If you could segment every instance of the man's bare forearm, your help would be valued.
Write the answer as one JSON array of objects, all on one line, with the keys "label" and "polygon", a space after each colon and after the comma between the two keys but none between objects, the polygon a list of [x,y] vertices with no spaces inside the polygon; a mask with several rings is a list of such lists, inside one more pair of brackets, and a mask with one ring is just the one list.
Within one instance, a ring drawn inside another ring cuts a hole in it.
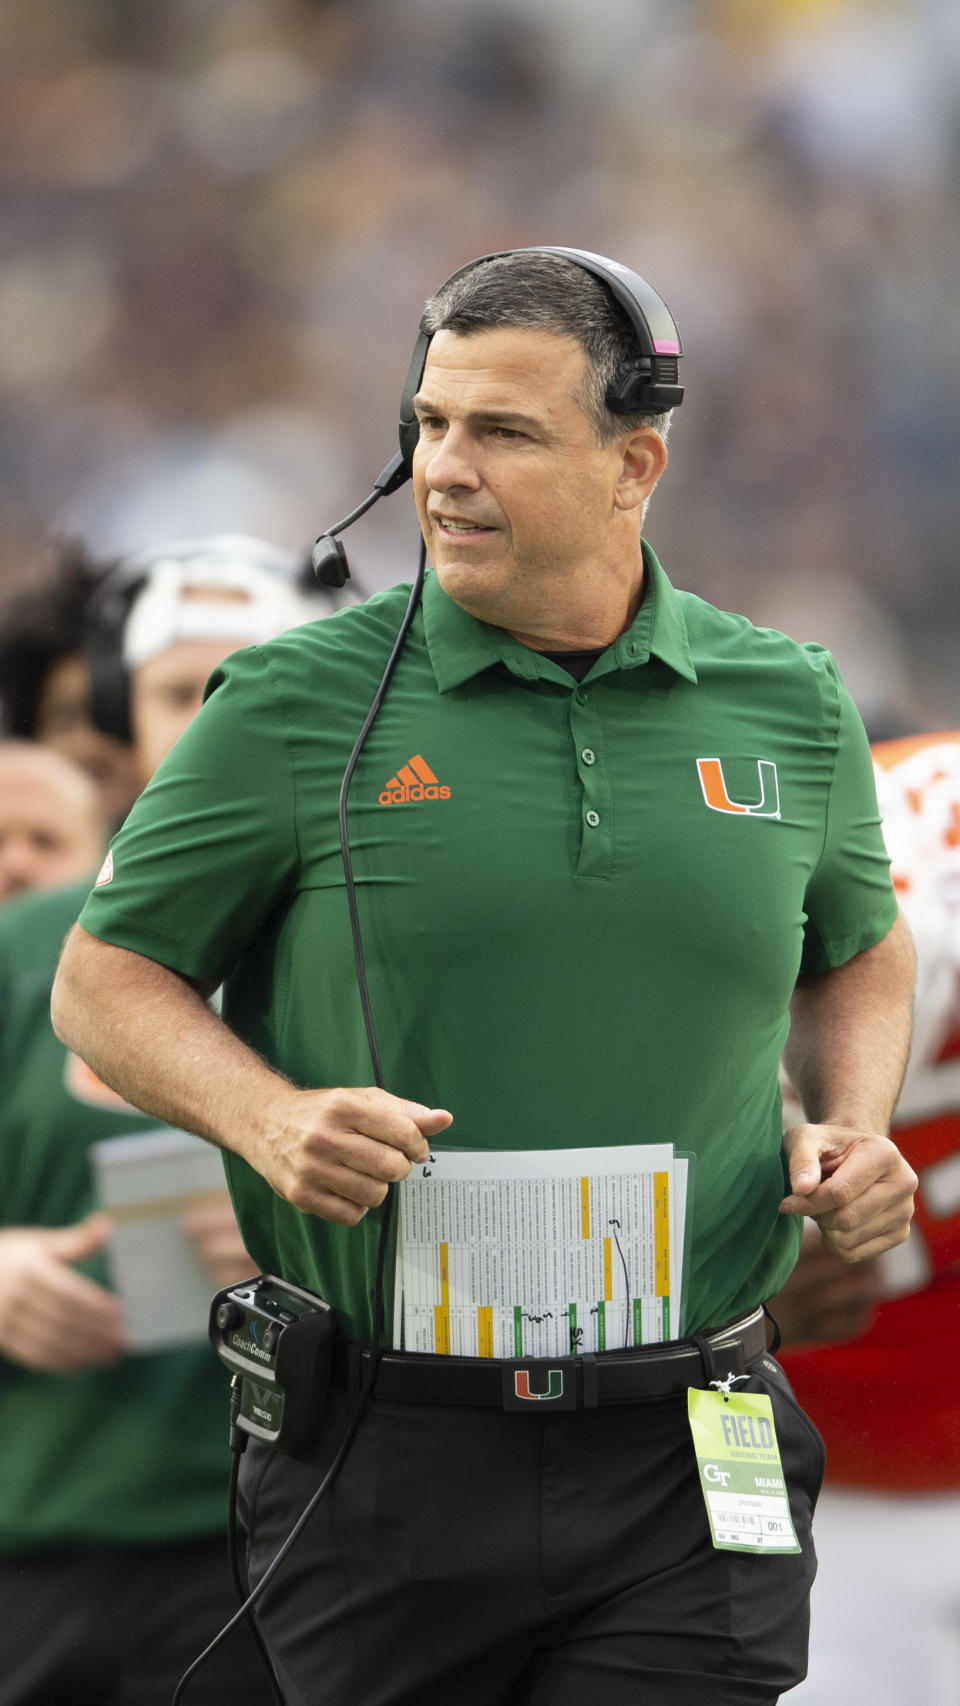
[{"label": "man's bare forearm", "polygon": [[131,1103],[168,1124],[185,1128],[221,1146],[243,1152],[245,1134],[262,1126],[285,1082],[225,1025],[208,1005],[201,990],[171,970],[143,956],[98,940],[77,924],[67,939],[54,987],[50,1013],[59,1039],[89,1063],[98,1076]]},{"label": "man's bare forearm", "polygon": [[784,1060],[805,1108],[808,1124],[792,1126],[783,1136],[792,1189],[779,1205],[782,1213],[807,1215],[816,1221],[827,1244],[846,1262],[862,1262],[904,1241],[908,1233],[918,1179],[887,1134],[901,1085],[910,1046],[915,959],[911,940],[903,920],[897,920],[887,937],[846,964],[798,987],[791,1009],[791,1033]]},{"label": "man's bare forearm", "polygon": [[810,1122],[887,1133],[905,1073],[911,1038],[915,956],[908,928],[900,917],[882,941],[826,975],[799,982],[791,1007],[791,1029],[784,1055],[786,1067]]},{"label": "man's bare forearm", "polygon": [[351,1226],[384,1200],[388,1188],[429,1155],[428,1139],[451,1124],[452,1114],[400,1098],[378,1087],[296,1087],[260,1059],[207,1006],[203,991],[172,971],[136,953],[101,942],[77,924],[66,942],[54,989],[51,1011],[56,1034],[125,1099],[165,1122],[186,1128],[240,1155],[263,1175],[274,1190],[303,1212]]}]

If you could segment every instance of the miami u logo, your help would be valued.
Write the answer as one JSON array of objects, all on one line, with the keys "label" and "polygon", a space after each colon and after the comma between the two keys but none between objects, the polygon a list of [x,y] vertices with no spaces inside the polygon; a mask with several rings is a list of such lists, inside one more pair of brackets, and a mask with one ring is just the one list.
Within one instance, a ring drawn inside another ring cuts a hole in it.
[{"label": "miami u logo", "polygon": [[534,1392],[530,1386],[530,1370],[522,1369],[515,1372],[514,1387],[517,1398],[528,1400],[555,1400],[562,1397],[564,1388],[563,1371],[559,1369],[550,1369],[548,1375],[548,1389],[542,1392]]},{"label": "miami u logo", "polygon": [[729,814],[781,819],[777,766],[773,761],[757,760],[760,792],[760,801],[750,803],[734,800],[729,796],[720,758],[704,758],[696,760],[704,801],[710,809]]}]

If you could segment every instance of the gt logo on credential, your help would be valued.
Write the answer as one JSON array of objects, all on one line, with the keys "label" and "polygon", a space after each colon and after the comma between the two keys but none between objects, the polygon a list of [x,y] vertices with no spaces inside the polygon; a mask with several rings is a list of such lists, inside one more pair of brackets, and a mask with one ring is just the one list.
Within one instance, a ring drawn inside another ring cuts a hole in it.
[{"label": "gt logo on credential", "polygon": [[726,1487],[730,1479],[730,1473],[720,1469],[718,1465],[713,1463],[706,1463],[703,1469],[704,1478],[712,1483]]}]

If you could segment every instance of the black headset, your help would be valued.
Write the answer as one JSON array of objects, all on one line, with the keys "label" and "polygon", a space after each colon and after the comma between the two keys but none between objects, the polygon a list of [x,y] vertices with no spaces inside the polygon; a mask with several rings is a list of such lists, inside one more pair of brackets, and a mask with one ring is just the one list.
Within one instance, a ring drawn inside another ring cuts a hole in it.
[{"label": "black headset", "polygon": [[90,677],[90,717],[96,729],[125,742],[131,741],[129,672],[123,658],[124,631],[134,603],[160,562],[187,563],[204,555],[266,570],[308,594],[319,594],[307,560],[263,540],[237,535],[216,535],[178,540],[166,545],[145,549],[125,557],[106,574],[90,600],[83,617],[82,646]]},{"label": "black headset", "polygon": [[[678,361],[683,352],[679,329],[665,301],[643,277],[616,261],[587,251],[550,245],[494,252],[481,257],[456,270],[436,293],[486,262],[517,254],[552,255],[574,262],[605,285],[626,314],[638,344],[638,355],[623,365],[606,392],[606,405],[613,414],[661,413],[682,404],[684,389],[678,378]],[[344,549],[337,536],[383,497],[397,490],[411,475],[420,429],[412,403],[421,383],[432,336],[422,319],[402,395],[399,425],[400,450],[378,478],[371,493],[353,512],[317,539],[313,554],[314,573],[324,586],[342,587],[350,574]]]}]

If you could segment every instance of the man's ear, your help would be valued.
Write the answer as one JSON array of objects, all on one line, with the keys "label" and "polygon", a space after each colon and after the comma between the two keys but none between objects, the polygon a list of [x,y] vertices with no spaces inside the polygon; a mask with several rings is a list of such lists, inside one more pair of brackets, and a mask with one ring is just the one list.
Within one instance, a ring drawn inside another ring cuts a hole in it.
[{"label": "man's ear", "polygon": [[615,507],[624,512],[644,507],[651,496],[667,464],[668,456],[666,444],[661,434],[651,426],[643,426],[621,437],[618,443],[619,468],[614,499]]}]

